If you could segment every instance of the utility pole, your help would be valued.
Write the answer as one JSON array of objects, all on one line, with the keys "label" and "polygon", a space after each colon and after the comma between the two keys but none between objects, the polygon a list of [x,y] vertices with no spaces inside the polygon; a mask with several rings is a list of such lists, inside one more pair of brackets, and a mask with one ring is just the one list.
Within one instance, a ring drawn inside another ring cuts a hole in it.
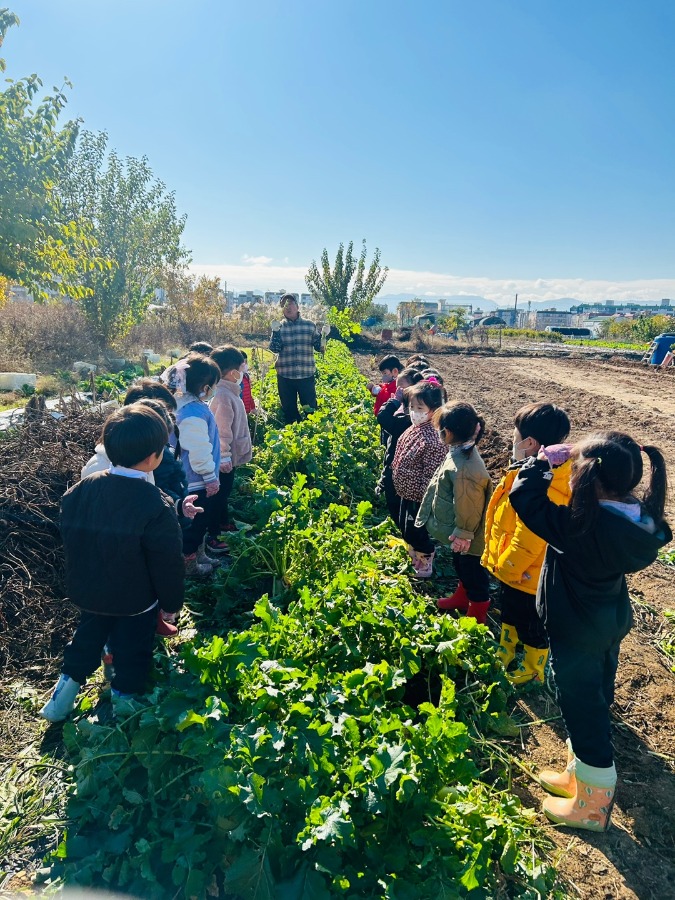
[{"label": "utility pole", "polygon": [[514,323],[513,328],[517,328],[518,325],[517,320],[517,309],[518,299],[518,295],[516,292],[515,296],[514,311]]}]

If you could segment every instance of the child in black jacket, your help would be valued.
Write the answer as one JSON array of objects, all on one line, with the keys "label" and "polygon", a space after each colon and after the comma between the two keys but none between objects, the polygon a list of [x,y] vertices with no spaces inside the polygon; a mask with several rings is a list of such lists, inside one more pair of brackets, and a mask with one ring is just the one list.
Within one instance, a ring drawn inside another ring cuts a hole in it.
[{"label": "child in black jacket", "polygon": [[[561,773],[545,771],[539,776],[542,786],[557,797],[546,798],[543,809],[548,818],[558,824],[600,832],[608,828],[616,783],[611,737],[610,711],[621,641],[632,626],[632,614],[625,574],[643,569],[654,561],[660,548],[672,540],[672,532],[663,518],[666,494],[666,473],[663,455],[654,447],[640,447],[627,435],[611,432],[593,435],[574,448],[563,444],[541,449],[538,458],[525,462],[510,492],[511,505],[528,528],[548,543],[537,595],[537,610],[545,625],[550,645],[550,656],[560,706],[568,733],[568,767]],[[570,507],[555,505],[546,495],[553,468],[571,456],[573,461],[570,485],[572,490]],[[641,502],[632,494],[642,478],[642,451],[652,464],[649,487]]]},{"label": "child in black jacket", "polygon": [[411,426],[410,416],[407,406],[404,402],[404,390],[422,380],[421,372],[411,368],[405,368],[398,375],[396,379],[396,393],[379,410],[376,414],[377,420],[381,428],[382,442],[385,446],[385,452],[382,471],[376,489],[376,496],[384,495],[389,513],[394,522],[398,523],[400,510],[400,500],[394,488],[391,467],[399,437]]},{"label": "child in black jacket", "polygon": [[62,672],[50,699],[40,712],[50,723],[64,720],[73,709],[81,685],[99,667],[104,646],[113,654],[115,672],[111,684],[114,698],[143,692],[151,663],[158,607],[175,614],[183,604],[184,568],[181,533],[173,501],[148,480],[148,475],[158,467],[169,435],[165,421],[156,411],[139,402],[116,410],[105,422],[102,439],[111,468],[88,476],[68,490],[62,499],[60,528],[64,542],[67,598],[81,610],[80,622],[71,642],[65,648]]}]

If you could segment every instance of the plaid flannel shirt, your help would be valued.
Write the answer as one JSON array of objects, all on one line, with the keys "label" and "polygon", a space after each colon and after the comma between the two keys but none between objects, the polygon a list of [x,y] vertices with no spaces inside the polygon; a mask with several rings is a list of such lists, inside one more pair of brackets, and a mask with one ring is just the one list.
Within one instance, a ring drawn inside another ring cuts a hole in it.
[{"label": "plaid flannel shirt", "polygon": [[279,355],[276,361],[276,368],[278,375],[286,378],[297,379],[313,377],[316,373],[314,350],[320,351],[321,335],[313,322],[299,317],[293,321],[286,319],[282,320],[280,331],[273,331],[268,349]]}]

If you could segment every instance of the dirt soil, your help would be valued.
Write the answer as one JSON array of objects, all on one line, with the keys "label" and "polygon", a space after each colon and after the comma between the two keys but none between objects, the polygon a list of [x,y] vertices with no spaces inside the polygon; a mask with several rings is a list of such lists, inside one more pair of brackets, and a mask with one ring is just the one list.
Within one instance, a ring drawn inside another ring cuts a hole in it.
[{"label": "dirt soil", "polygon": [[[619,777],[616,806],[609,832],[598,835],[548,827],[556,847],[554,857],[571,897],[658,900],[675,897],[675,678],[671,663],[657,646],[669,624],[663,613],[675,609],[675,569],[659,562],[628,580],[635,609],[635,626],[622,645],[613,711],[616,760]],[[643,443],[655,444],[663,450],[670,472],[675,472],[675,393],[670,375],[623,359],[553,358],[547,355],[426,354],[444,378],[450,399],[468,400],[484,415],[488,428],[481,450],[493,477],[499,477],[500,469],[508,460],[515,412],[528,401],[552,401],[568,410],[572,424],[572,440],[594,430],[619,428]],[[545,690],[523,694],[514,711],[515,718],[524,724],[515,756],[534,773],[546,767],[563,768],[565,755],[563,725],[553,696]],[[534,779],[515,769],[514,789],[528,805],[539,807],[545,795]],[[366,375],[373,376],[372,357],[361,357],[359,364]],[[675,506],[671,495],[668,512],[671,523],[675,518]],[[499,620],[496,610],[491,623],[498,634]],[[415,351],[401,349],[401,357]]]}]

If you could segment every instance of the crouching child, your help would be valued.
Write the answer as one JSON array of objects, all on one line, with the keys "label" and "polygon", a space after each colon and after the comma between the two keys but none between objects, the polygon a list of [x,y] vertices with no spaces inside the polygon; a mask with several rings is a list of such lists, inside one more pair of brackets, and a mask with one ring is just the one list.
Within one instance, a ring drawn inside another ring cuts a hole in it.
[{"label": "crouching child", "polygon": [[111,466],[84,479],[68,490],[62,499],[60,526],[64,544],[66,596],[81,610],[80,620],[71,642],[65,647],[62,673],[41,715],[50,722],[63,721],[74,708],[79,689],[100,665],[104,646],[114,657],[113,698],[143,693],[150,670],[158,608],[173,614],[183,606],[184,570],[181,533],[173,501],[149,481],[148,475],[159,466],[168,437],[166,422],[149,406],[135,403],[115,411],[104,424],[102,439]]}]

